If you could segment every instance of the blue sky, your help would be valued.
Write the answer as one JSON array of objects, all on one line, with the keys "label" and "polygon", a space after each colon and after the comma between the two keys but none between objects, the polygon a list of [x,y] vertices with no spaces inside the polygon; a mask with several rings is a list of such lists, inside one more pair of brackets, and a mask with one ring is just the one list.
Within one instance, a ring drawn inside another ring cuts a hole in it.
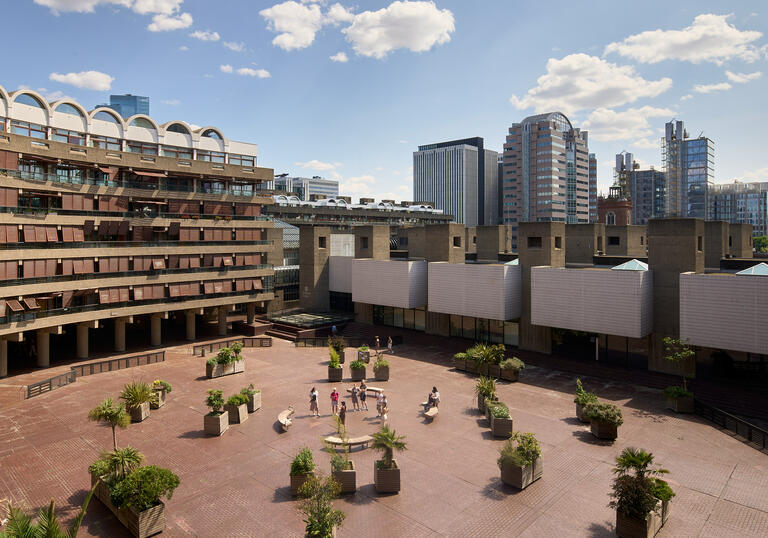
[{"label": "blue sky", "polygon": [[488,148],[501,150],[508,126],[538,111],[562,109],[576,126],[590,130],[590,150],[598,154],[600,189],[610,186],[614,153],[631,150],[642,163],[662,166],[659,140],[666,120],[683,119],[692,137],[702,132],[716,142],[716,181],[768,180],[764,134],[768,31],[763,1],[715,2],[555,1],[543,4],[514,0],[439,0],[435,2],[362,1],[150,0],[15,0],[2,6],[6,43],[14,44],[13,53],[4,55],[1,83],[9,92],[25,85],[51,96],[69,95],[89,108],[108,100],[110,92],[150,95],[152,116],[162,122],[175,119],[219,127],[231,139],[259,143],[259,165],[295,175],[321,175],[342,180],[342,194],[407,199],[412,197],[412,154],[417,145],[473,136],[484,136]]}]

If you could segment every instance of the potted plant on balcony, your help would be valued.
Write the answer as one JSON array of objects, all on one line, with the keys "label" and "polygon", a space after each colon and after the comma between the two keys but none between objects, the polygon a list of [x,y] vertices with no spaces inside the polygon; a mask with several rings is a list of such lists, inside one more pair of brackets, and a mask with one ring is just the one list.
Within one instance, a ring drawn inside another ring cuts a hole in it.
[{"label": "potted plant on balcony", "polygon": [[540,447],[538,441],[533,433],[514,432],[500,451],[500,455],[497,462],[501,472],[501,479],[503,483],[522,490],[541,477],[543,470]]},{"label": "potted plant on balcony", "polygon": [[576,380],[577,387],[574,402],[576,405],[576,417],[583,423],[589,423],[590,421],[584,414],[583,410],[586,405],[592,403],[598,403],[598,398],[594,393],[590,393],[584,390],[580,379]]},{"label": "potted plant on balcony", "polygon": [[314,474],[314,470],[316,466],[313,457],[312,451],[308,448],[304,446],[299,452],[291,463],[290,476],[290,489],[291,495],[296,496],[300,487],[305,483],[309,476]]},{"label": "potted plant on balcony", "polygon": [[345,345],[344,340],[341,336],[333,335],[328,338],[328,343],[329,347],[334,349],[338,355],[341,364],[345,364]]},{"label": "potted plant on balcony", "polygon": [[157,396],[155,392],[149,384],[140,381],[130,383],[125,385],[119,397],[125,401],[126,409],[130,415],[133,422],[140,422],[149,417],[150,411],[150,404]]},{"label": "potted plant on balcony", "polygon": [[462,352],[454,354],[453,358],[454,362],[454,366],[456,370],[464,371],[467,369],[466,364],[468,358],[466,352]]},{"label": "potted plant on balcony", "polygon": [[615,476],[612,487],[610,507],[616,509],[616,533],[621,538],[646,538],[655,536],[667,520],[669,513],[669,502],[675,494],[666,482],[658,477],[669,472],[658,467],[652,467],[654,456],[642,449],[628,447],[616,459]]},{"label": "potted plant on balcony", "polygon": [[523,361],[516,357],[511,357],[500,362],[500,377],[505,380],[512,381],[518,381],[519,377],[520,371],[524,369],[525,365]]},{"label": "potted plant on balcony", "polygon": [[210,412],[204,416],[204,432],[209,435],[220,436],[229,428],[229,419],[227,411],[221,411],[224,405],[223,394],[222,390],[209,389],[205,402],[206,406],[210,408]]},{"label": "potted plant on balcony", "polygon": [[248,410],[247,406],[249,401],[247,394],[238,393],[229,397],[224,405],[224,409],[228,414],[228,420],[230,424],[239,424],[248,419]]},{"label": "potted plant on balcony", "polygon": [[336,528],[341,526],[345,516],[343,512],[333,508],[332,500],[341,493],[341,485],[332,477],[315,476],[311,475],[301,487],[297,493],[300,498],[299,509],[306,517],[305,536],[315,538],[334,538]]},{"label": "potted plant on balcony", "polygon": [[478,409],[481,413],[485,413],[485,401],[494,401],[497,399],[496,394],[496,388],[494,379],[486,376],[481,376],[477,381],[474,390],[475,394],[477,397],[477,405]]},{"label": "potted plant on balcony", "polygon": [[126,412],[124,404],[120,403],[115,405],[112,398],[107,398],[96,407],[90,410],[87,417],[92,421],[103,422],[109,424],[112,430],[113,444],[113,448],[117,450],[116,439],[116,428],[126,429],[130,423],[130,415]]},{"label": "potted plant on balcony", "polygon": [[401,487],[400,470],[394,457],[394,450],[401,451],[406,450],[405,436],[398,436],[395,431],[385,424],[380,431],[373,434],[372,448],[382,452],[382,460],[375,460],[374,473],[375,490],[379,493],[395,493],[399,492]]},{"label": "potted plant on balcony", "polygon": [[329,346],[329,352],[330,358],[328,366],[328,382],[340,382],[343,377],[343,370],[341,365],[339,356],[337,352],[334,348]]},{"label": "potted plant on balcony", "polygon": [[373,367],[376,381],[387,381],[389,378],[389,367],[390,365],[388,361],[380,357],[374,362]]},{"label": "potted plant on balcony", "polygon": [[597,439],[614,440],[618,437],[617,431],[619,426],[623,425],[623,419],[621,411],[618,407],[612,404],[604,403],[588,403],[583,410],[583,415],[589,419],[590,423],[591,432]]},{"label": "potted plant on balcony", "polygon": [[357,351],[357,359],[362,361],[366,363],[370,363],[370,349],[368,345],[364,345],[359,347]]},{"label": "potted plant on balcony", "polygon": [[117,480],[110,487],[110,498],[112,503],[117,509],[117,516],[120,521],[136,538],[143,538],[162,532],[165,526],[164,504],[160,499],[165,498],[170,499],[174,491],[179,485],[179,478],[170,470],[151,465],[138,468],[121,480]]},{"label": "potted plant on balcony", "polygon": [[158,379],[154,381],[152,387],[155,392],[156,396],[155,400],[150,403],[151,409],[158,409],[164,406],[166,402],[166,395],[172,391],[172,387],[171,384],[163,380]]},{"label": "potted plant on balcony", "polygon": [[252,413],[261,408],[262,403],[261,394],[260,390],[254,388],[254,384],[249,384],[249,386],[241,389],[240,393],[248,397],[247,408],[248,412]]},{"label": "potted plant on balcony", "polygon": [[355,360],[350,363],[350,369],[351,377],[352,381],[360,381],[366,379],[366,366],[364,362],[359,360]]},{"label": "potted plant on balcony", "polygon": [[696,353],[683,340],[666,337],[663,340],[665,352],[665,359],[676,365],[682,372],[682,386],[671,386],[666,388],[664,392],[667,403],[667,407],[678,413],[694,413],[694,394],[687,389],[687,379],[686,372],[690,365],[691,361],[695,359]]},{"label": "potted plant on balcony", "polygon": [[490,424],[492,435],[495,437],[500,437],[504,438],[509,437],[513,430],[513,422],[507,405],[501,402],[493,402],[492,404],[488,405],[490,417]]},{"label": "potted plant on balcony", "polygon": [[244,372],[244,359],[238,354],[234,353],[231,347],[225,347],[220,349],[214,357],[209,358],[206,362],[206,374],[208,378],[215,378],[227,375]]}]

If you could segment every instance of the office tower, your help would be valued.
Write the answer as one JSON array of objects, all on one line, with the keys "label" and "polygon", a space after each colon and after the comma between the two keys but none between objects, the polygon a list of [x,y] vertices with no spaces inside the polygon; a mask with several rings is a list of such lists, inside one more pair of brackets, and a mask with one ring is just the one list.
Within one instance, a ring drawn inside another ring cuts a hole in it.
[{"label": "office tower", "polygon": [[107,105],[99,105],[103,107],[111,108],[120,114],[125,119],[137,114],[150,115],[149,101],[149,97],[126,94],[123,95],[110,95],[110,103]]},{"label": "office tower", "polygon": [[756,182],[748,183],[735,182],[726,184],[715,184],[710,187],[709,191],[710,207],[708,220],[723,220],[731,223],[752,224],[754,236],[768,236],[768,182]]},{"label": "office tower", "polygon": [[594,153],[589,153],[589,222],[597,222],[598,218],[597,209],[597,160]]},{"label": "office tower", "polygon": [[484,140],[480,137],[471,138],[419,146],[419,150],[413,153],[413,170],[414,198],[418,201],[434,202],[434,207],[454,216],[454,221],[469,226],[498,224],[498,153],[483,148]]},{"label": "office tower", "polygon": [[708,205],[708,190],[714,181],[714,141],[701,135],[696,138],[689,138],[682,121],[672,121],[665,124],[665,136],[662,140],[662,158],[667,181],[666,204],[665,213],[671,217],[685,217],[706,218]]},{"label": "office tower", "polygon": [[665,173],[652,167],[642,170],[638,167],[632,170],[630,177],[630,195],[633,205],[632,212],[633,216],[632,223],[638,225],[647,225],[649,219],[665,217],[666,180]]},{"label": "office tower", "polygon": [[517,230],[519,222],[547,222],[586,223],[590,222],[590,188],[588,142],[587,132],[574,128],[566,116],[558,111],[529,117],[510,127],[504,147],[504,203],[503,224],[510,224],[513,234],[513,248],[517,248]]},{"label": "office tower", "polygon": [[285,174],[274,177],[275,190],[287,192],[296,194],[301,201],[310,201],[314,198],[322,197],[327,198],[335,198],[339,196],[339,182],[335,180],[325,179],[318,176],[313,176],[312,178],[300,177],[291,177]]}]

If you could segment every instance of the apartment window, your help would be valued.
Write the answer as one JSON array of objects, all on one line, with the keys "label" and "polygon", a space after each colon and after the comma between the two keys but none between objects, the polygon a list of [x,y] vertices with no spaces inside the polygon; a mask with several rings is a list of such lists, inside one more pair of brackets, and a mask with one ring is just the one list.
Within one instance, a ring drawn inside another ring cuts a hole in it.
[{"label": "apartment window", "polygon": [[318,238],[318,248],[323,249],[325,249],[327,244],[327,237],[322,236]]},{"label": "apartment window", "polygon": [[730,248],[731,246],[732,248],[732,236],[729,236],[728,243]]},{"label": "apartment window", "polygon": [[180,159],[192,159],[192,149],[172,146],[167,146],[163,145],[161,150],[162,156]]},{"label": "apartment window", "polygon": [[535,236],[537,237],[528,237],[527,240],[527,244],[529,249],[541,249],[542,247],[543,242],[542,241],[542,237]]},{"label": "apartment window", "polygon": [[608,212],[606,216],[606,224],[609,225],[614,225],[616,224],[615,213],[613,212]]},{"label": "apartment window", "polygon": [[256,157],[252,156],[233,154],[229,154],[229,164],[243,166],[247,166],[251,167],[255,166],[256,162]]},{"label": "apartment window", "polygon": [[453,239],[453,246],[456,247],[461,247],[461,237],[459,236],[454,236]]},{"label": "apartment window", "polygon": [[210,151],[202,150],[197,150],[197,160],[215,163],[225,163],[225,153],[221,152]]},{"label": "apartment window", "polygon": [[698,236],[697,239],[697,249],[699,252],[703,251],[703,238],[702,236]]},{"label": "apartment window", "polygon": [[368,249],[368,237],[361,237],[360,240],[360,245],[361,249]]},{"label": "apartment window", "polygon": [[15,120],[12,120],[11,125],[11,133],[41,139],[47,139],[47,134],[46,127],[41,125],[32,123]]},{"label": "apartment window", "polygon": [[562,247],[562,237],[560,236],[556,236],[555,239],[555,249],[561,249]]},{"label": "apartment window", "polygon": [[115,151],[121,151],[122,147],[121,140],[117,138],[95,135],[91,135],[90,139],[90,143],[92,147],[97,148]]},{"label": "apartment window", "polygon": [[640,236],[640,242],[641,246],[644,245],[644,236]]},{"label": "apartment window", "polygon": [[608,236],[608,245],[611,246],[620,246],[620,237],[618,236]]},{"label": "apartment window", "polygon": [[127,151],[129,152],[138,153],[146,155],[158,155],[158,146],[154,144],[128,140],[127,143]]},{"label": "apartment window", "polygon": [[476,236],[473,236],[473,244],[475,244],[476,246],[477,240]]}]

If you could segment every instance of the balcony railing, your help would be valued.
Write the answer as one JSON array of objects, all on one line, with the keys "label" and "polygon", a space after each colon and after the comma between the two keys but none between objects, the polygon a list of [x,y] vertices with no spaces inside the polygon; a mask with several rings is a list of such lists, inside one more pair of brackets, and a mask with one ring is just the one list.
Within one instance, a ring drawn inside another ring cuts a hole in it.
[{"label": "balcony railing", "polygon": [[768,431],[767,431],[740,418],[702,402],[697,399],[695,402],[695,412],[702,417],[732,432],[747,444],[759,450],[765,452],[768,447]]},{"label": "balcony railing", "polygon": [[75,210],[56,208],[7,207],[0,207],[0,213],[7,213],[21,215],[39,216],[56,215],[102,217],[137,218],[164,218],[169,219],[204,220],[271,221],[272,217],[264,216],[220,215],[179,213],[153,212],[146,213],[140,210],[128,212],[123,212],[92,210]]},{"label": "balcony railing", "polygon": [[204,245],[207,246],[243,246],[270,245],[274,242],[270,240],[242,241],[229,240],[207,241],[203,240],[197,241],[173,241],[164,240],[160,241],[94,241],[72,242],[34,242],[24,243],[24,242],[0,244],[0,250],[33,249],[59,249],[82,248],[90,249],[109,248],[132,248],[171,247],[188,247]]},{"label": "balcony railing", "polygon": [[229,347],[234,343],[240,343],[245,347],[272,347],[272,337],[239,337],[237,338],[192,346],[192,354],[196,356],[204,356],[208,353],[212,353],[225,347]]}]

